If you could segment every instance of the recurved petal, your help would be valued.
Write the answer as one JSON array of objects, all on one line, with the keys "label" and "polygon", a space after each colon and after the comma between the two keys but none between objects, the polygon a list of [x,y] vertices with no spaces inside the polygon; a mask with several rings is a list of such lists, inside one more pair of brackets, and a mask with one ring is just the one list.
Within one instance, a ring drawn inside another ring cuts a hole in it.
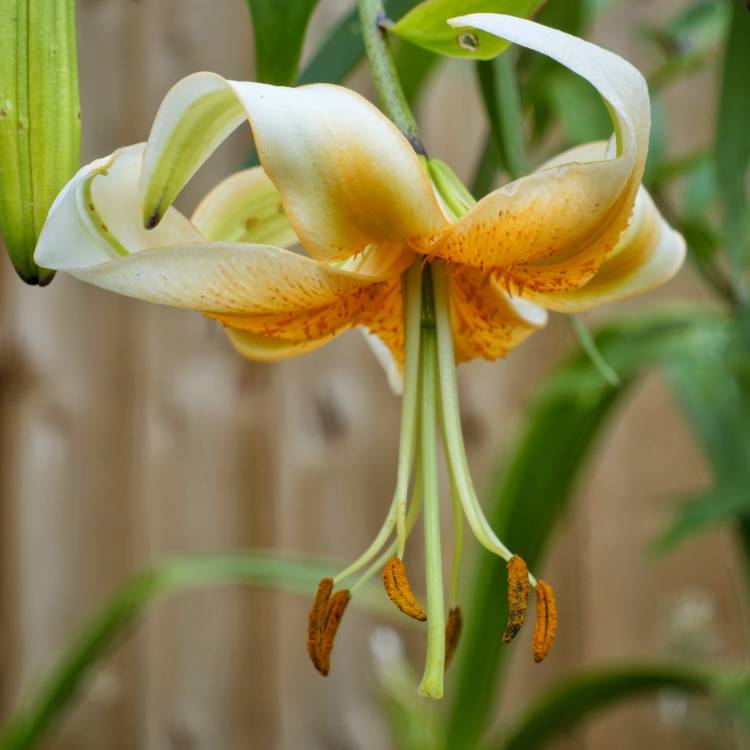
[{"label": "recurved petal", "polygon": [[684,261],[686,249],[684,238],[670,227],[660,214],[644,187],[638,193],[631,222],[612,252],[589,281],[579,289],[553,294],[539,294],[529,290],[524,294],[527,298],[552,310],[569,313],[585,311],[597,306],[642,293],[663,284],[675,275]]},{"label": "recurved petal", "polygon": [[139,220],[138,182],[143,145],[122,150],[105,159],[84,167],[63,191],[53,205],[40,237],[36,253],[39,262],[46,267],[64,270],[81,279],[109,290],[149,301],[208,312],[262,314],[323,307],[388,278],[324,265],[304,256],[269,245],[207,241],[187,219],[174,209],[169,209],[160,225],[152,230],[145,230]]},{"label": "recurved petal", "polygon": [[568,164],[559,158],[553,165],[518,180],[486,196],[455,225],[454,230],[427,251],[450,260],[483,268],[503,268],[517,290],[530,286],[541,292],[576,288],[588,280],[615,245],[630,216],[646,158],[650,121],[648,92],[641,73],[623,59],[588,42],[527,20],[497,14],[474,14],[451,20],[453,26],[478,28],[551,57],[589,81],[600,93],[612,114],[615,134],[609,151],[596,144],[571,156]]},{"label": "recurved petal", "polygon": [[95,161],[81,168],[58,195],[51,207],[39,238],[35,252],[37,262],[45,267],[63,270],[88,268],[150,248],[188,242],[200,242],[204,239],[185,217],[172,207],[166,214],[162,222],[155,230],[147,231],[139,220],[140,210],[138,183],[145,144],[137,144],[119,150],[107,157]]},{"label": "recurved petal", "polygon": [[339,260],[359,252],[369,245],[437,235],[447,224],[434,197],[428,175],[407,140],[393,124],[363,97],[343,87],[321,84],[291,89],[250,82],[232,82],[210,73],[197,73],[178,82],[168,93],[159,110],[149,138],[142,181],[144,200],[142,221],[153,227],[190,177],[223,140],[246,118],[250,121],[262,166],[280,193],[285,212],[306,250],[321,260]]},{"label": "recurved petal", "polygon": [[299,241],[284,211],[279,193],[261,167],[254,167],[236,173],[219,183],[205,196],[192,215],[191,221],[208,240],[267,244],[288,248]]},{"label": "recurved petal", "polygon": [[513,296],[503,289],[493,276],[467,267],[449,266],[450,290],[456,361],[466,361],[478,357],[492,360],[504,356],[547,322],[546,310],[530,302]]}]

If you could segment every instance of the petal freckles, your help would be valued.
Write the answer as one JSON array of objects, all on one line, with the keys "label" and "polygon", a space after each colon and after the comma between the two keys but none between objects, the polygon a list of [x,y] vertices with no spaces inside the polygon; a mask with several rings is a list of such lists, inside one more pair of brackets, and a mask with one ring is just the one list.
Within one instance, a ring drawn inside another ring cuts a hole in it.
[{"label": "petal freckles", "polygon": [[479,357],[492,360],[504,356],[534,332],[546,325],[547,315],[544,309],[524,300],[515,298],[504,290],[492,276],[464,267],[450,267],[450,288],[456,360],[460,362]]},{"label": "petal freckles", "polygon": [[602,144],[591,144],[568,154],[539,171],[490,194],[458,222],[453,232],[437,245],[433,252],[445,258],[483,268],[502,268],[517,281],[517,288],[530,287],[542,293],[575,288],[586,282],[613,249],[630,216],[645,164],[650,124],[648,92],[642,75],[622,58],[591,43],[524,19],[496,14],[475,14],[453,19],[450,24],[459,27],[471,26],[547,55],[588,80],[599,92],[612,114],[615,134],[609,150]]},{"label": "petal freckles", "polygon": [[648,291],[666,282],[676,274],[684,261],[686,249],[684,238],[669,226],[660,214],[645,189],[641,187],[636,202],[634,212],[627,230],[622,235],[617,245],[592,278],[580,288],[555,294],[536,294],[531,290],[526,296],[531,300],[552,310],[563,312],[580,312]]}]

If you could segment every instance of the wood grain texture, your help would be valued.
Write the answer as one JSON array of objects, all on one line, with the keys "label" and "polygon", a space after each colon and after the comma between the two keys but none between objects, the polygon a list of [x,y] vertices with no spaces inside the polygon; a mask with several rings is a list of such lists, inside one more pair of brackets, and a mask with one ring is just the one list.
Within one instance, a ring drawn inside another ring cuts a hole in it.
[{"label": "wood grain texture", "polygon": [[[196,315],[121,299],[61,276],[45,291],[22,287],[3,258],[0,267],[0,708],[3,715],[36,682],[96,604],[132,571],[172,553],[265,547],[351,559],[364,549],[382,522],[394,486],[399,405],[356,332],[302,359],[273,366],[244,362],[232,352],[219,328]],[[157,604],[137,634],[108,661],[47,747],[51,750],[238,750],[242,748],[387,750],[391,745],[373,685],[368,638],[376,621],[350,608],[338,635],[331,674],[325,681],[308,665],[304,647],[307,602],[287,595],[228,589],[192,594]],[[713,620],[712,655],[731,660],[747,650],[734,549],[728,534],[719,531],[660,560],[648,560],[645,547],[668,519],[670,498],[708,483],[707,467],[663,383],[650,377],[626,404],[593,460],[578,503],[559,537],[543,574],[557,590],[561,621],[558,645],[542,667],[530,663],[528,632],[518,636],[508,699],[497,721],[506,720],[556,679],[579,667],[612,659],[684,654],[684,602]],[[145,137],[158,103],[171,83],[193,70],[214,70],[230,78],[253,77],[247,9],[241,0],[147,0],[81,0],[79,7],[85,160]],[[557,319],[504,362],[462,366],[460,384],[470,458],[480,489],[498,453],[510,444],[535,383],[574,345],[567,327]],[[450,63],[423,101],[421,116],[429,149],[467,176],[482,139],[477,98],[469,68]],[[711,746],[683,724],[670,725],[652,702],[614,712],[558,746],[562,748],[625,750],[636,746],[697,750]],[[249,139],[244,131],[213,156],[179,200],[188,208],[207,187],[240,164]],[[649,4],[641,1],[595,34],[636,59],[640,51],[622,40]],[[348,6],[343,0],[324,0],[313,21],[313,38]],[[407,551],[410,576],[419,592],[421,545],[416,534]],[[661,296],[699,296],[696,282],[685,274]],[[406,632],[410,655],[420,664],[425,642]],[[669,104],[684,111],[684,99]]]}]

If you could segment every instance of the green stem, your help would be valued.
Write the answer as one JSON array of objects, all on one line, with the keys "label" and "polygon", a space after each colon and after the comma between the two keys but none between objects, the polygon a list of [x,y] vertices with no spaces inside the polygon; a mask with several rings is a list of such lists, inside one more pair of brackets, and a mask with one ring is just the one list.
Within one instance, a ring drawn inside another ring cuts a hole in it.
[{"label": "green stem", "polygon": [[411,111],[401,85],[392,55],[390,51],[382,24],[386,17],[382,0],[358,0],[359,15],[365,49],[376,91],[386,114],[399,128],[418,154],[426,154],[417,123]]},{"label": "green stem", "polygon": [[424,501],[424,529],[427,615],[427,652],[425,670],[418,691],[424,696],[436,699],[442,698],[443,692],[445,653],[445,624],[439,499],[437,475],[437,372],[435,320],[431,276],[429,270],[424,276],[422,319],[420,425],[420,463]]}]

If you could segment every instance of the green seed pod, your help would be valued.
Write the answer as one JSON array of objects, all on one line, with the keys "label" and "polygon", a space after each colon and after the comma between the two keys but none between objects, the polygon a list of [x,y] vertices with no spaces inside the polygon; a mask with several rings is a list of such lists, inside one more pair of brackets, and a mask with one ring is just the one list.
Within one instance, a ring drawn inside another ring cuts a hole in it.
[{"label": "green seed pod", "polygon": [[74,0],[4,0],[6,6],[0,14],[0,229],[13,264],[23,280],[30,284],[47,285],[55,273],[38,267],[32,259],[35,245],[48,211],[56,195],[75,172],[79,164],[80,124]]}]

